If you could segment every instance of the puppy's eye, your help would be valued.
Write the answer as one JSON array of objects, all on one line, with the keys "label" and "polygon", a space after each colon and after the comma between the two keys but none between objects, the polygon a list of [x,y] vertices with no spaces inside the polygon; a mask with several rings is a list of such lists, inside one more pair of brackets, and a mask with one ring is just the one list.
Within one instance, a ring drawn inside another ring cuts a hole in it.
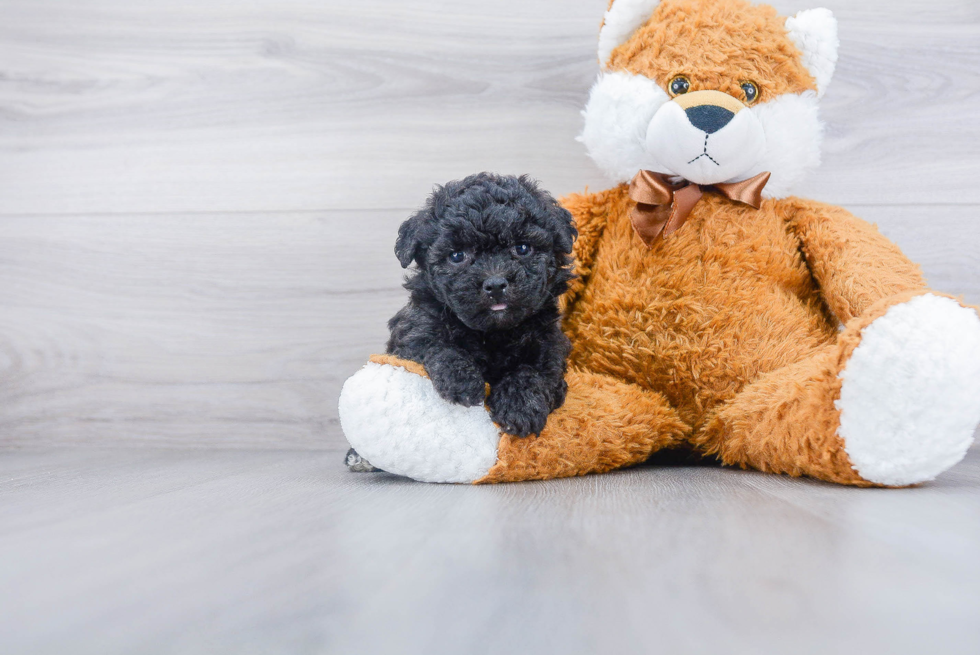
[{"label": "puppy's eye", "polygon": [[529,255],[533,252],[533,248],[527,244],[519,244],[514,247],[514,251],[517,256],[524,257]]},{"label": "puppy's eye", "polygon": [[669,82],[668,87],[671,96],[676,96],[688,93],[690,91],[691,85],[690,81],[683,74],[675,77]]},{"label": "puppy's eye", "polygon": [[741,84],[741,88],[745,95],[746,101],[750,104],[754,103],[759,98],[759,91],[757,85],[750,81],[746,81]]},{"label": "puppy's eye", "polygon": [[451,263],[458,264],[463,263],[466,259],[466,253],[463,251],[458,251],[450,254],[448,259]]}]

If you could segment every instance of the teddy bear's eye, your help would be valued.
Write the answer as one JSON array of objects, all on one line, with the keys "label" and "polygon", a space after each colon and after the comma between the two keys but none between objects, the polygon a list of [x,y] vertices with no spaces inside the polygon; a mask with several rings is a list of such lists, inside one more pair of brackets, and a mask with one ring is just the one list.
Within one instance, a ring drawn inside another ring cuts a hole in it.
[{"label": "teddy bear's eye", "polygon": [[514,251],[518,256],[523,257],[529,255],[533,250],[531,246],[527,244],[521,244],[515,245]]},{"label": "teddy bear's eye", "polygon": [[466,253],[463,251],[458,251],[450,254],[448,258],[451,263],[458,264],[463,263],[466,259]]},{"label": "teddy bear's eye", "polygon": [[741,83],[741,88],[745,95],[746,100],[750,104],[754,103],[758,99],[759,93],[757,85],[749,81]]},{"label": "teddy bear's eye", "polygon": [[668,85],[670,93],[673,96],[681,95],[689,92],[691,87],[691,82],[684,76],[680,75],[673,78]]}]

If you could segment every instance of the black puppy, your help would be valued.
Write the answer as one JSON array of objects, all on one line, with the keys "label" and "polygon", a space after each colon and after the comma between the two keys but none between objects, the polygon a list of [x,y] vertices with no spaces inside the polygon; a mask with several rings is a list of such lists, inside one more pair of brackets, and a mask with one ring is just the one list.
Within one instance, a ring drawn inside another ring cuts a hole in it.
[{"label": "black puppy", "polygon": [[[401,225],[394,252],[405,269],[414,261],[417,265],[404,284],[410,292],[410,302],[389,321],[388,353],[423,364],[437,392],[448,401],[467,406],[487,404],[492,419],[508,433],[524,437],[542,431],[549,413],[563,404],[567,388],[564,378],[571,343],[561,330],[557,300],[573,276],[569,269],[573,241],[577,234],[570,214],[529,178],[480,173],[436,189],[424,208]],[[487,397],[485,383],[491,386]]]}]

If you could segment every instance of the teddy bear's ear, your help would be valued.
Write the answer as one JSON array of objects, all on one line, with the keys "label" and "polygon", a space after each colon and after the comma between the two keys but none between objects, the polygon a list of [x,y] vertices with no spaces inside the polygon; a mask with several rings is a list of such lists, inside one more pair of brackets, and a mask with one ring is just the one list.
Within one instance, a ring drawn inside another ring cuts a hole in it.
[{"label": "teddy bear's ear", "polygon": [[786,20],[786,28],[791,39],[802,53],[802,63],[817,82],[818,97],[823,96],[832,78],[838,58],[839,43],[837,21],[830,10],[821,8],[801,12]]},{"label": "teddy bear's ear", "polygon": [[605,14],[599,37],[598,55],[601,67],[605,70],[613,50],[630,39],[633,33],[641,27],[650,19],[661,0],[614,0]]}]

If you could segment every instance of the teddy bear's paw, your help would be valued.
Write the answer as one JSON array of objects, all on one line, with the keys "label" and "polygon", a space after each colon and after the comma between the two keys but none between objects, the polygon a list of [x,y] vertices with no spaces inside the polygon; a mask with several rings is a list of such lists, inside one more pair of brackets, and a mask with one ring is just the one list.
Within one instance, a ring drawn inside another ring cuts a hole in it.
[{"label": "teddy bear's paw", "polygon": [[926,294],[892,307],[862,331],[860,344],[854,351],[840,374],[843,384],[836,406],[840,413],[839,436],[856,471],[867,481],[890,486],[904,486],[931,480],[960,461],[973,441],[973,436],[980,419],[980,316],[949,298]]},{"label": "teddy bear's paw", "polygon": [[448,402],[440,397],[429,379],[396,365],[371,362],[345,382],[339,401],[340,420],[347,439],[360,456],[384,471],[425,482],[470,483],[485,476],[497,460],[498,445],[501,435],[483,406],[466,407]]}]

